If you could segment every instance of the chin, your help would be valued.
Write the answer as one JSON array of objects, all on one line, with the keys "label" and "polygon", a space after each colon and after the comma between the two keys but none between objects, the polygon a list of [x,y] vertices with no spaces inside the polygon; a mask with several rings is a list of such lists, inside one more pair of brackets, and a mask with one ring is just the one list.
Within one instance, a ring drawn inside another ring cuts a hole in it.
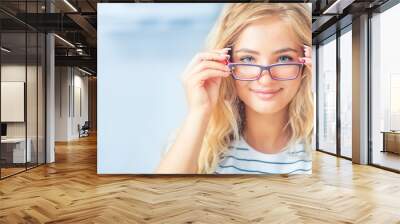
[{"label": "chin", "polygon": [[268,103],[264,102],[260,103],[258,101],[258,103],[250,105],[248,105],[250,109],[256,112],[256,113],[263,114],[274,114],[280,112],[283,108],[284,110],[284,106],[280,105],[276,105],[274,102],[270,102]]}]

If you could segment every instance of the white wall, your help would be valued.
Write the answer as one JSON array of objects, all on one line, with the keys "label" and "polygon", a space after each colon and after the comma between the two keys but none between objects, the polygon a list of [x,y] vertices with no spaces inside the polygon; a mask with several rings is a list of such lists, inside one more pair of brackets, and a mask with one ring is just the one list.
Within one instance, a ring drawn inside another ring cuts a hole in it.
[{"label": "white wall", "polygon": [[[74,138],[79,137],[78,129],[76,128],[78,124],[83,125],[85,121],[88,121],[88,77],[86,76],[82,76],[83,72],[82,74],[80,71],[76,70],[75,71],[74,79],[75,93],[75,98],[74,96],[75,102],[75,113],[72,120],[72,136],[74,136]],[[81,112],[79,112],[77,105],[79,103],[77,98],[78,94],[77,90],[79,90],[80,88],[80,100]],[[78,71],[78,75],[75,73]]]},{"label": "white wall", "polygon": [[55,70],[55,141],[68,141],[68,122],[67,124],[69,113],[68,111],[69,105],[68,101],[69,99],[68,91],[70,80],[68,73],[68,67],[56,67]]},{"label": "white wall", "polygon": [[[78,124],[83,125],[84,122],[88,120],[88,77],[75,68],[69,67],[56,67],[55,94],[55,141],[67,141],[79,138],[78,128]],[[80,114],[77,104],[82,106]],[[81,95],[80,99],[82,103],[79,103],[79,94]]]}]

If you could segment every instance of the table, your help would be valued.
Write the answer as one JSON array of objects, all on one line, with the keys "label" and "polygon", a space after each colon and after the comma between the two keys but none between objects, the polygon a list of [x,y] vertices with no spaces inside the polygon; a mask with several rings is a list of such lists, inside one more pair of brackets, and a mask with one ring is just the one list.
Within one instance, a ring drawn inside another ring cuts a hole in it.
[{"label": "table", "polygon": [[[30,138],[24,139],[26,138],[7,138],[5,139],[1,139],[2,148],[2,152],[1,153],[3,158],[4,158],[3,154],[7,154],[7,151],[10,151],[12,155],[12,161],[8,162],[15,163],[22,163],[31,162],[31,156],[32,158],[31,151],[31,146],[32,142]],[[26,149],[27,149],[25,152],[25,141],[26,139],[28,143]],[[10,145],[14,147],[11,150],[8,148]]]},{"label": "table", "polygon": [[400,154],[400,131],[384,131],[380,132],[383,133],[383,148],[382,152],[390,152],[398,154]]}]

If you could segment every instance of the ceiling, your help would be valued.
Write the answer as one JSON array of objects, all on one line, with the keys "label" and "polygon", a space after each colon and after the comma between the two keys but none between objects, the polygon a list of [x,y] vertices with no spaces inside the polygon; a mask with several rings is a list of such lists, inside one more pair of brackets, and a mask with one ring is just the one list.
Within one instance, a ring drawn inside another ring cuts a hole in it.
[{"label": "ceiling", "polygon": [[[10,40],[15,40],[14,47],[18,49],[18,41],[22,41],[18,32],[24,31],[27,28],[33,31],[48,32],[54,32],[59,36],[55,39],[56,51],[56,65],[80,66],[96,73],[97,41],[97,3],[132,2],[154,2],[147,0],[127,0],[123,1],[105,0],[47,0],[47,8],[46,5],[46,0],[0,0],[0,19],[2,32],[11,33],[6,35]],[[334,27],[340,19],[342,27],[351,22],[351,18],[367,10],[372,10],[389,0],[306,0],[302,1],[290,0],[284,2],[301,2],[312,3],[313,42],[317,42],[335,31]],[[281,1],[272,1],[269,2],[283,2]]]}]

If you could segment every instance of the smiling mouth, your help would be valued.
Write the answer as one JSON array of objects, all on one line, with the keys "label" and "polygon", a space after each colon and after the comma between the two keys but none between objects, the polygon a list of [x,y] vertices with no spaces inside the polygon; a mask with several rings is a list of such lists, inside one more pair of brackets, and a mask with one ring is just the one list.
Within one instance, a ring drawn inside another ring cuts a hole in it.
[{"label": "smiling mouth", "polygon": [[252,92],[261,99],[264,100],[268,100],[275,96],[280,92],[282,91],[282,88],[278,88],[280,89],[270,90],[257,90],[251,89]]}]

